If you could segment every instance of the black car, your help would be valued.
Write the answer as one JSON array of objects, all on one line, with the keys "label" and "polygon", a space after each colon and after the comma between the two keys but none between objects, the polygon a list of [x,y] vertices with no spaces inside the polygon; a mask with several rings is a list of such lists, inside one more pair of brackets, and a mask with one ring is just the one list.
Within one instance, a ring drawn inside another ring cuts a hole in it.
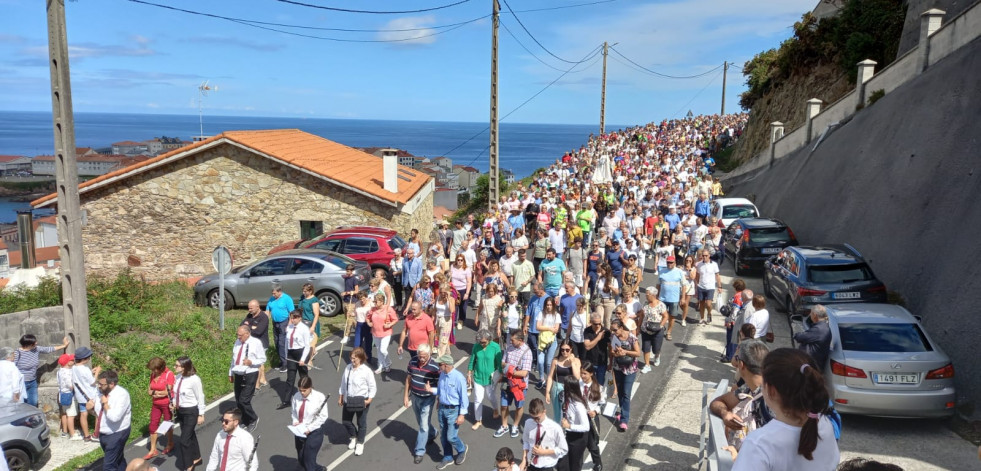
[{"label": "black car", "polygon": [[805,313],[815,304],[826,304],[864,302],[887,303],[886,287],[875,275],[867,262],[855,248],[847,244],[835,245],[787,247],[765,263],[763,279],[764,293],[790,314]]},{"label": "black car", "polygon": [[745,271],[761,269],[766,260],[788,246],[796,246],[798,243],[791,229],[780,220],[771,218],[740,218],[731,223],[723,235],[723,244],[726,255],[733,260],[735,275],[742,275]]}]

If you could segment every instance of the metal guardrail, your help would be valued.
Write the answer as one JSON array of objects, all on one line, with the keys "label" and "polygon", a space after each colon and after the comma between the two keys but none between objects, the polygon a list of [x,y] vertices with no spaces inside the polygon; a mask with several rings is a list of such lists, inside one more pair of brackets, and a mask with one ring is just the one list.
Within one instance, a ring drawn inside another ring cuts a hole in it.
[{"label": "metal guardrail", "polygon": [[699,463],[706,462],[708,471],[731,471],[734,462],[729,451],[723,449],[728,445],[725,432],[725,426],[722,420],[709,412],[709,404],[715,398],[729,391],[729,381],[724,379],[716,383],[703,381],[702,400],[701,425],[699,437]]}]

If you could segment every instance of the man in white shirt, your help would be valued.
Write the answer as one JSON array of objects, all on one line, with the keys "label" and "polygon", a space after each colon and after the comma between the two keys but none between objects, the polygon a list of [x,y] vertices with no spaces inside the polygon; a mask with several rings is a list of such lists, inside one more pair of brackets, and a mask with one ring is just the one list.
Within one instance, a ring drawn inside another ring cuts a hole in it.
[{"label": "man in white shirt", "polygon": [[[323,443],[324,433],[322,427],[328,419],[327,397],[322,393],[313,389],[312,379],[307,375],[299,379],[298,391],[292,396],[292,406],[291,423],[294,428],[295,439],[294,439],[299,465],[306,471],[325,471],[324,467],[317,464],[317,456]],[[296,435],[296,432],[305,433],[303,437]]]},{"label": "man in white shirt", "polygon": [[309,376],[305,361],[310,352],[311,337],[310,330],[302,321],[302,310],[298,309],[291,312],[286,332],[287,358],[287,382],[289,386],[288,394],[280,404],[279,409],[283,409],[290,406],[290,398],[295,394],[295,381],[298,370],[301,379]]},{"label": "man in white shirt", "polygon": [[710,255],[707,250],[700,250],[698,254],[701,260],[695,264],[696,274],[695,278],[698,306],[700,318],[699,325],[706,325],[712,322],[712,304],[717,291],[721,292],[722,288],[719,268],[717,263],[711,260]]},{"label": "man in white shirt", "polygon": [[131,405],[129,392],[118,385],[118,374],[111,369],[98,373],[97,386],[99,390],[99,397],[90,399],[86,407],[96,413],[96,430],[101,448],[104,452],[103,471],[123,471],[127,464],[124,454],[125,446],[130,434],[131,422]]},{"label": "man in white shirt", "polygon": [[547,417],[544,401],[540,398],[534,398],[529,405],[529,418],[525,424],[522,442],[523,450],[521,469],[529,471],[552,470],[561,458],[568,453],[568,447],[563,429],[559,424]]},{"label": "man in white shirt", "polygon": [[265,351],[260,340],[252,336],[248,326],[240,325],[237,331],[237,339],[233,347],[229,373],[229,381],[234,383],[234,393],[237,407],[240,412],[240,421],[243,427],[250,427],[254,429],[259,419],[251,404],[255,391],[259,368],[266,362]]},{"label": "man in white shirt", "polygon": [[22,402],[25,396],[24,392],[25,388],[23,376],[13,362],[14,350],[8,347],[2,347],[0,350],[0,404]]},{"label": "man in white shirt", "polygon": [[258,460],[254,455],[255,445],[252,435],[244,428],[239,428],[243,415],[239,409],[233,408],[222,415],[222,430],[218,433],[210,455],[209,461],[206,471],[258,471]]}]

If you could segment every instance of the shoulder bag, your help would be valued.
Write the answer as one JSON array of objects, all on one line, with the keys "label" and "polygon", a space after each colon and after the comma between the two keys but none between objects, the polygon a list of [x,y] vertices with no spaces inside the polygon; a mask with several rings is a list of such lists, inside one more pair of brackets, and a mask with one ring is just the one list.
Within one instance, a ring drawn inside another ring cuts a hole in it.
[{"label": "shoulder bag", "polygon": [[354,368],[350,368],[348,372],[346,393],[347,391],[349,393],[345,397],[344,409],[349,412],[360,412],[364,410],[366,406],[366,396],[354,396],[350,395],[351,387],[351,376],[354,372]]}]

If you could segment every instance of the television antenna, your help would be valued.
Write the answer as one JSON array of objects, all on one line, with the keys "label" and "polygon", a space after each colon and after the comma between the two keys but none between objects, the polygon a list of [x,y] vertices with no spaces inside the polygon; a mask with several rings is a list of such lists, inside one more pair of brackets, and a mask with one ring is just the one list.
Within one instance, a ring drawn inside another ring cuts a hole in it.
[{"label": "television antenna", "polygon": [[218,90],[218,85],[210,86],[209,84],[210,80],[205,80],[198,88],[199,93],[198,96],[199,120],[199,130],[200,134],[193,140],[197,141],[204,140],[206,137],[203,132],[203,99],[208,96],[208,93],[212,91],[217,92]]}]

